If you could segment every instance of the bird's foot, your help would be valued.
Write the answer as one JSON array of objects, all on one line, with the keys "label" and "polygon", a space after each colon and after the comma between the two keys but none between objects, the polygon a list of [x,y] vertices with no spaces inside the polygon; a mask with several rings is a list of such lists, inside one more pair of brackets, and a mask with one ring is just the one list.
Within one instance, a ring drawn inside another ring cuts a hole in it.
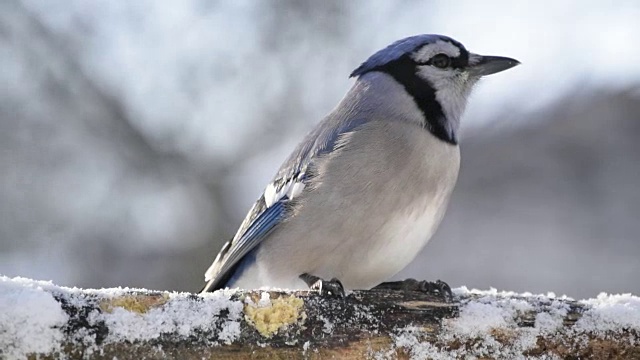
[{"label": "bird's foot", "polygon": [[320,278],[316,276],[305,273],[299,276],[309,287],[312,290],[317,290],[322,296],[331,297],[341,298],[345,297],[345,291],[343,285],[336,277],[328,281]]},{"label": "bird's foot", "polygon": [[453,300],[453,295],[450,286],[446,283],[440,280],[434,282],[430,281],[420,281],[413,279],[405,279],[407,280],[399,281],[385,282],[373,288],[376,289],[397,290],[406,291],[417,291],[422,292],[439,297],[446,302]]}]

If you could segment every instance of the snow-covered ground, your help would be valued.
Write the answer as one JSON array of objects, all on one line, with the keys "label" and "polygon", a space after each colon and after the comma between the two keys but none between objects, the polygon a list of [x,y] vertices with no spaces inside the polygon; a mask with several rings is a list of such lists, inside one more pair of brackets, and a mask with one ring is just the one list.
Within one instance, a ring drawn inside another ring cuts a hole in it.
[{"label": "snow-covered ground", "polygon": [[[70,340],[64,330],[68,325],[70,318],[64,307],[72,302],[75,307],[87,306],[91,301],[99,301],[102,311],[95,311],[88,316],[89,322],[83,328],[94,329],[106,326],[109,331],[101,334],[97,331],[76,332],[73,340],[90,349],[98,342],[104,344],[125,341],[145,341],[157,339],[164,333],[186,339],[197,332],[215,334],[216,338],[211,341],[211,346],[228,344],[237,340],[240,334],[244,302],[232,296],[235,290],[220,291],[202,296],[185,293],[160,293],[142,289],[119,288],[94,290],[60,287],[48,282],[19,278],[0,277],[0,357],[10,359],[22,358],[31,353],[54,353],[61,350],[64,341]],[[458,317],[443,320],[438,342],[447,343],[453,341],[474,341],[480,345],[473,349],[473,356],[492,355],[502,358],[515,358],[536,346],[537,339],[563,331],[567,334],[589,334],[602,337],[614,335],[618,332],[640,332],[640,298],[631,294],[617,295],[601,294],[596,298],[576,302],[586,310],[568,331],[563,323],[574,301],[563,296],[523,294],[508,292],[470,290],[464,287],[454,290],[460,301]],[[433,341],[424,341],[424,330],[417,327],[398,328],[393,337],[395,341],[389,350],[371,354],[381,358],[392,356],[399,348],[417,359],[430,358],[438,359],[456,355],[466,355],[464,347],[444,350],[433,345]],[[148,293],[153,302],[149,304],[125,304],[114,301],[132,293]],[[534,313],[533,326],[520,326],[516,320],[526,313]],[[495,338],[497,332],[511,336],[511,345],[507,347]],[[265,292],[256,306],[264,307],[272,304]],[[301,351],[308,351],[309,342],[300,345]]]}]

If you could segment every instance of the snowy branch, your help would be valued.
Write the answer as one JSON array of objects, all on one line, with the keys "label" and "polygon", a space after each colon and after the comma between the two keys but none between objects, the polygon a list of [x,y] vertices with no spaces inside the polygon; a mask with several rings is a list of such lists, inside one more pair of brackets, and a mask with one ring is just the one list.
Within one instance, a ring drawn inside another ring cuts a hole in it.
[{"label": "snowy branch", "polygon": [[476,357],[487,358],[640,358],[640,298],[629,295],[601,295],[596,299],[577,301],[562,297],[457,289],[455,302],[448,304],[423,294],[386,291],[357,291],[342,299],[325,299],[309,292],[221,291],[203,296],[185,293],[156,292],[138,289],[114,289],[88,290],[58,287],[50,283],[18,278],[0,277],[0,357],[9,359],[39,356],[45,358],[94,358],[115,359],[164,358],[196,359],[211,358],[393,358],[440,359]]}]

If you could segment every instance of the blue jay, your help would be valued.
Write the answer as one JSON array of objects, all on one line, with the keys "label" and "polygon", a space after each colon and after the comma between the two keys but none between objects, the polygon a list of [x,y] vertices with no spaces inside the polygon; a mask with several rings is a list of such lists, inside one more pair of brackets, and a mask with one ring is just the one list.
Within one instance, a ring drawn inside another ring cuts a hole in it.
[{"label": "blue jay", "polygon": [[[517,60],[505,57],[483,56],[468,52],[459,41],[441,35],[417,35],[397,41],[374,54],[350,74],[357,80],[336,108],[309,133],[284,163],[247,215],[233,239],[225,244],[206,273],[204,292],[229,287],[250,289],[269,287],[292,289],[313,288],[335,295],[347,289],[369,289],[387,280],[409,264],[432,236],[442,219],[457,178],[460,163],[458,132],[461,117],[474,84],[483,76],[503,71],[519,64]],[[450,291],[446,283],[415,282],[420,288]]]}]

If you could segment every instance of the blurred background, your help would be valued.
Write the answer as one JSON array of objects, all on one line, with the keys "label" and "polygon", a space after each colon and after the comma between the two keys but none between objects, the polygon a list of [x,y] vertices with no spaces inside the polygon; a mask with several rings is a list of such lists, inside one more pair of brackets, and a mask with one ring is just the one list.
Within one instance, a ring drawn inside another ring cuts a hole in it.
[{"label": "blurred background", "polygon": [[599,1],[530,2],[492,1],[248,1],[4,0],[0,2],[0,274],[50,280],[60,285],[90,287],[132,286],[158,289],[196,291],[203,285],[203,274],[224,241],[228,240],[283,160],[307,131],[335,106],[354,81],[347,74],[375,51],[400,38],[422,32],[450,35],[477,53],[519,58],[523,65],[484,80],[475,91],[463,120],[461,176],[442,226],[421,254],[398,278],[442,279],[455,286],[564,294],[575,297],[592,297],[601,292],[640,292],[640,46],[640,2],[629,0],[610,5]]}]

